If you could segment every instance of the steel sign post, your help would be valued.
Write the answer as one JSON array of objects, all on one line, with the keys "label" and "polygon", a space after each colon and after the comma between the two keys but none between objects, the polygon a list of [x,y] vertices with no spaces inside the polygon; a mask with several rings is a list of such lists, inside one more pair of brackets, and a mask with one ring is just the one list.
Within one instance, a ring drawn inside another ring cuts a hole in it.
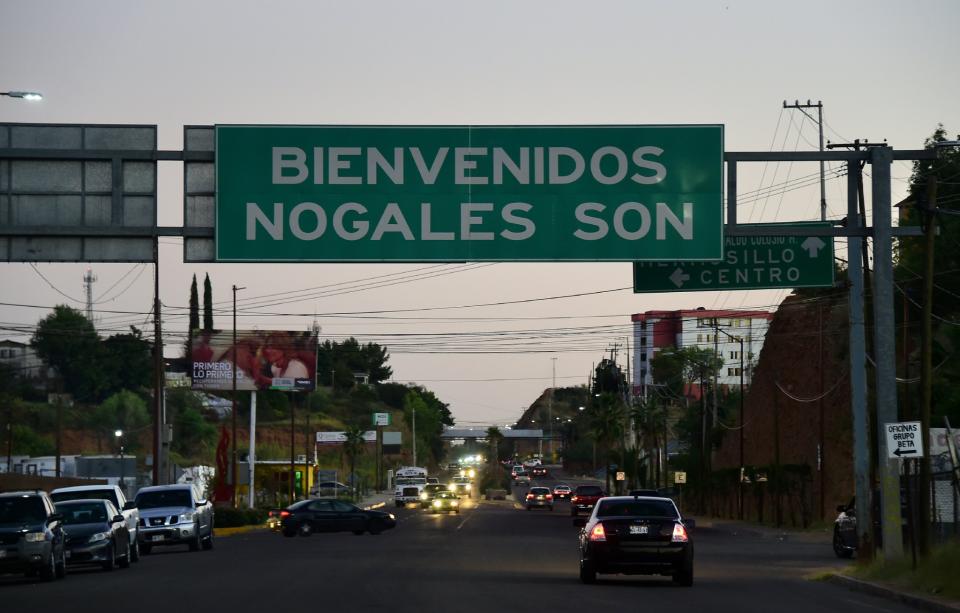
[{"label": "steel sign post", "polygon": [[221,125],[216,127],[216,190],[215,259],[222,262],[613,261],[718,260],[722,255],[723,127],[719,125],[652,126],[251,126]]},{"label": "steel sign post", "polygon": [[828,287],[834,284],[834,246],[832,237],[776,235],[776,228],[787,226],[792,228],[806,226],[822,228],[829,227],[829,223],[758,224],[750,227],[769,227],[771,234],[760,236],[726,236],[723,258],[720,262],[634,262],[634,293],[652,292],[707,291],[809,287]]}]

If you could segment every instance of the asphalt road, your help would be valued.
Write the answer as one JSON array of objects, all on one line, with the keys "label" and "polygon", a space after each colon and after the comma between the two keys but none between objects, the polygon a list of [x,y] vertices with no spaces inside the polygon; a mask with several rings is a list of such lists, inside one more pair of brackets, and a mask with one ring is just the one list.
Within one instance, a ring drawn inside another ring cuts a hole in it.
[{"label": "asphalt road", "polygon": [[467,502],[461,515],[433,515],[418,508],[386,509],[399,515],[399,527],[378,536],[345,533],[286,538],[274,533],[258,532],[218,539],[214,551],[188,553],[185,548],[159,549],[126,571],[73,570],[65,580],[47,584],[14,576],[0,577],[0,608],[4,613],[44,611],[131,611],[162,612],[215,611],[248,612],[310,610],[349,611],[451,612],[610,610],[686,611],[777,612],[840,611],[847,613],[911,610],[893,603],[806,578],[813,570],[841,565],[823,543],[776,539],[759,533],[702,528],[696,530],[696,582],[692,588],[674,587],[667,578],[604,577],[592,587],[580,584],[577,572],[576,529],[572,526],[567,503],[559,503],[554,511],[526,511],[511,501]]}]

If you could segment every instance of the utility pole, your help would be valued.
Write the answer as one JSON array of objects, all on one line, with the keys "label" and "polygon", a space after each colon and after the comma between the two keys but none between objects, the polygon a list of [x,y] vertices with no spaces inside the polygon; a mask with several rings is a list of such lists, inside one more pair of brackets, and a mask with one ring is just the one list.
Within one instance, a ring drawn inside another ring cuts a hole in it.
[{"label": "utility pole", "polygon": [[819,473],[819,516],[821,520],[825,518],[825,473],[826,469],[825,456],[825,427],[823,359],[823,333],[822,306],[818,304],[818,377],[819,381],[818,404],[818,462],[817,469]]},{"label": "utility pole", "polygon": [[232,319],[232,407],[231,470],[230,480],[231,496],[231,504],[236,507],[237,465],[237,414],[238,410],[237,395],[237,372],[238,368],[237,359],[237,318],[236,297],[237,291],[245,289],[244,287],[238,287],[233,284],[232,289],[233,300]]},{"label": "utility pole", "polygon": [[162,404],[162,393],[165,381],[163,359],[163,346],[161,316],[161,308],[159,284],[159,236],[155,236],[153,248],[154,262],[154,338],[154,383],[153,410],[154,416],[152,481],[155,486],[160,484],[161,431],[163,427]]},{"label": "utility pole", "polygon": [[548,401],[549,441],[548,450],[549,448],[550,461],[552,464],[554,451],[553,431],[554,423],[552,411],[553,405],[553,399],[556,387],[556,366],[557,358],[552,356],[552,385]]},{"label": "utility pole", "polygon": [[[924,205],[925,221],[925,257],[923,281],[923,303],[921,322],[921,399],[920,416],[922,441],[929,441],[929,432],[932,402],[932,346],[933,340],[932,325],[933,278],[935,258],[935,239],[937,231],[936,205],[937,187],[937,179],[934,175],[929,177],[926,192],[927,199]],[[931,475],[929,457],[923,457],[920,462],[919,497],[920,516],[915,524],[916,540],[922,557],[926,557],[930,550],[930,483]]]},{"label": "utility pole", "polygon": [[[788,105],[786,101],[783,102],[783,108],[800,110],[806,116],[817,123],[819,128],[819,151],[822,153],[824,149],[823,114],[823,107],[822,100],[813,105],[809,99],[804,105],[795,100],[794,104]],[[820,181],[820,189],[821,221],[826,221],[825,177],[824,168],[824,161],[821,156],[819,163]],[[818,116],[816,120],[804,109],[815,108],[818,110]]]},{"label": "utility pole", "polygon": [[411,403],[412,423],[412,444],[413,466],[417,467],[417,451],[416,444],[417,440],[416,433],[416,412],[415,407],[413,403]]}]

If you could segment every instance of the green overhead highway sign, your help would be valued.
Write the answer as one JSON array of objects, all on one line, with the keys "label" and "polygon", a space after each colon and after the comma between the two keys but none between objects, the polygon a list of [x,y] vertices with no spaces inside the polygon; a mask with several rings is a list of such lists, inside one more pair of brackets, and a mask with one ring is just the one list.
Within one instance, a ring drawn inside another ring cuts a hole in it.
[{"label": "green overhead highway sign", "polygon": [[220,126],[216,127],[216,188],[215,259],[224,262],[618,261],[715,260],[722,258],[723,125],[637,126]]},{"label": "green overhead highway sign", "polygon": [[832,286],[834,281],[834,262],[833,239],[829,237],[776,235],[777,225],[817,227],[829,226],[828,221],[790,224],[761,224],[772,232],[763,236],[729,236],[725,237],[724,260],[717,262],[697,262],[683,261],[650,263],[634,262],[634,293],[693,291],[735,290]]}]

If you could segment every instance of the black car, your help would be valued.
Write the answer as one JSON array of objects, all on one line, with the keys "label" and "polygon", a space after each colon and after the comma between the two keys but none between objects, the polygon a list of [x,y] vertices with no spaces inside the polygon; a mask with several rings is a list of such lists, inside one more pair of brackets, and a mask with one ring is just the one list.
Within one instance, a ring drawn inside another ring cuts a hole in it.
[{"label": "black car", "polygon": [[597,573],[614,574],[670,575],[674,582],[683,586],[691,586],[693,582],[693,543],[689,530],[693,528],[693,521],[683,519],[672,501],[665,498],[641,497],[607,497],[599,500],[588,519],[575,519],[574,524],[582,527],[580,534],[580,578],[583,583],[595,583]]},{"label": "black car", "polygon": [[357,535],[367,532],[375,535],[396,526],[396,519],[393,514],[372,510],[364,510],[344,501],[327,499],[317,499],[297,502],[281,512],[281,529],[284,536],[291,537],[296,535],[309,536],[316,532],[327,532],[350,531]]},{"label": "black car", "polygon": [[64,545],[65,537],[61,515],[57,513],[53,503],[45,492],[38,491],[0,493],[0,573],[23,572],[28,578],[39,574],[45,581],[66,576],[66,562]]},{"label": "black car", "polygon": [[421,508],[426,509],[431,507],[433,501],[437,494],[449,491],[447,486],[437,483],[436,484],[428,483],[423,489],[419,496],[420,500]]},{"label": "black car", "polygon": [[129,530],[124,517],[109,500],[98,499],[82,499],[56,503],[56,509],[63,518],[66,535],[66,561],[72,565],[97,564],[107,571],[113,570],[116,565],[126,569],[130,566],[132,549],[130,545]]}]

